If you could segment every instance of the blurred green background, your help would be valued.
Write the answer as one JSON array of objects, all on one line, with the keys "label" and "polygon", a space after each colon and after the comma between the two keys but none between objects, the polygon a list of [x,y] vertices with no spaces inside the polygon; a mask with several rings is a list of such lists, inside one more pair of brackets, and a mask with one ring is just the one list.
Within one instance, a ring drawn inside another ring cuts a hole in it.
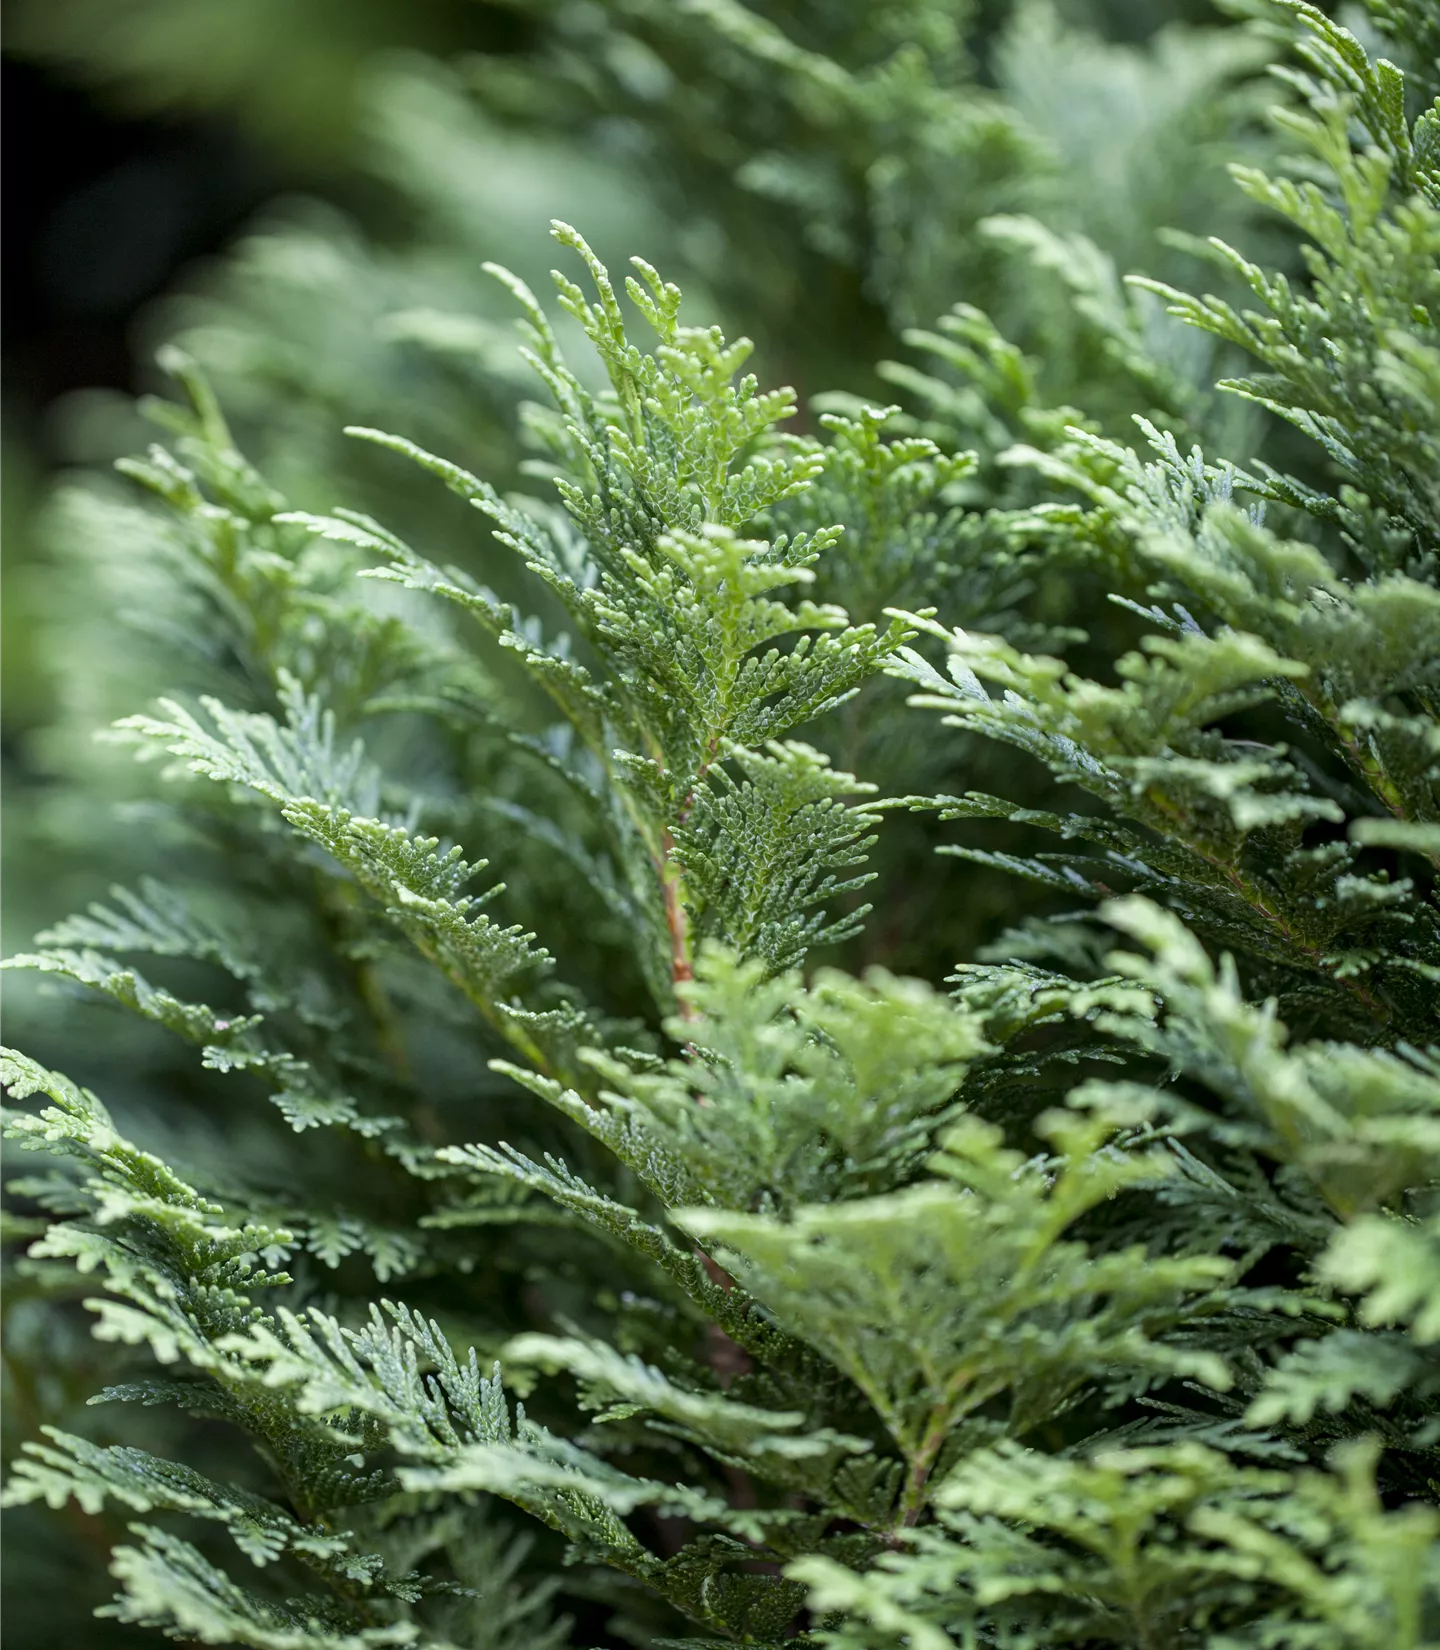
[{"label": "blurred green background", "polygon": [[[1281,264],[1293,257],[1230,184],[1224,162],[1265,155],[1264,108],[1278,96],[1246,19],[1256,0],[915,0],[538,0],[8,0],[4,10],[5,191],[3,592],[4,950],[16,951],[43,925],[155,867],[166,850],[143,802],[153,783],[93,733],[165,691],[205,688],[210,661],[194,657],[152,518],[137,510],[125,532],[95,502],[124,494],[107,467],[150,439],[134,397],[165,388],[154,350],[178,338],[211,376],[244,451],[296,507],[371,509],[439,561],[465,561],[505,589],[471,514],[341,437],[347,422],[396,429],[504,487],[526,484],[520,413],[531,383],[516,353],[511,299],[479,269],[495,259],[546,293],[552,216],[575,222],[612,268],[638,251],[686,290],[687,314],[754,337],[761,381],[890,402],[902,394],[871,363],[918,359],[905,334],[961,301],[981,305],[1031,359],[1036,407],[1083,406],[1099,428],[1124,436],[1135,405],[1223,450],[1254,451],[1253,412],[1209,395],[1216,365],[1205,344],[1120,284],[1136,268],[1185,285],[1213,284],[1192,237],[1220,233]],[[202,1138],[211,1095],[184,1052],[113,1018],[93,1037],[87,1010],[10,975],[7,1034],[145,1120],[144,1138]],[[887,928],[874,927],[868,955],[937,978],[1018,913],[1016,879],[933,858],[929,827],[896,819],[882,847]],[[84,1523],[7,1515],[6,1650],[144,1642],[88,1619],[108,1590]],[[82,1312],[49,1312],[13,1274],[6,1284],[5,1454],[46,1418],[71,1424],[95,1382]],[[961,760],[927,719],[876,716],[845,756],[885,791],[946,788]],[[945,442],[981,452],[982,501],[1004,504],[1022,483],[994,463],[1034,409],[954,373],[945,383]],[[1064,624],[1087,597],[1063,570],[1016,595],[965,586],[938,593],[948,622]],[[851,567],[826,595],[868,620],[885,601],[932,599]],[[529,924],[556,882],[523,841],[499,867]],[[287,1149],[268,1121],[226,1147],[259,1160]],[[602,1643],[604,1613],[567,1596],[583,1643]],[[1004,756],[966,747],[965,784],[1001,791],[984,769]],[[928,951],[890,954],[890,932],[920,934]]]}]

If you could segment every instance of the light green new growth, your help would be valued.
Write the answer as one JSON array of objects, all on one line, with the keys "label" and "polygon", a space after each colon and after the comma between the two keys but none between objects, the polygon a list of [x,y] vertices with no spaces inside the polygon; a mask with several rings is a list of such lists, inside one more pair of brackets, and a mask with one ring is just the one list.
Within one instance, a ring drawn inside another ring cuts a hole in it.
[{"label": "light green new growth", "polygon": [[[115,737],[157,762],[176,867],[54,926],[12,963],[125,1010],[143,1042],[115,1042],[101,1098],[23,1054],[6,1055],[6,1135],[41,1167],[13,1184],[23,1279],[60,1323],[72,1295],[91,1316],[105,1390],[43,1414],[12,1466],[5,1501],[77,1510],[108,1545],[116,1621],[255,1650],[553,1650],[563,1643],[859,1650],[1426,1650],[1440,1642],[1440,167],[1436,5],[1369,5],[1410,74],[1303,0],[1277,0],[1234,58],[1276,46],[1286,160],[1234,168],[1243,197],[1287,226],[1286,268],[1215,243],[1227,297],[1117,276],[1113,257],[1061,219],[991,218],[985,236],[1060,280],[1077,407],[1057,405],[1036,362],[966,303],[884,370],[903,407],[838,394],[797,434],[798,397],[744,372],[751,345],[680,321],[681,292],[638,257],[622,291],[575,229],[553,227],[588,283],[554,277],[583,366],[523,281],[491,267],[523,311],[524,355],[551,401],[523,414],[537,491],[509,492],[404,436],[353,428],[417,547],[359,509],[294,510],[242,460],[203,374],[182,355],[171,445],[128,467],[199,664]],[[654,59],[700,44],[729,76],[760,78],[800,166],[833,157],[832,209],[864,160],[880,216],[916,166],[1019,141],[969,83],[948,8],[883,6],[859,45],[837,24],[836,58],[768,13],[709,2],[593,19]],[[743,163],[774,197],[797,191],[827,257],[849,245],[778,150]],[[463,501],[432,556],[399,457]],[[1239,416],[1214,411],[1201,333],[1218,337]],[[451,552],[474,508],[501,550]],[[1060,28],[1036,9],[1007,47]],[[985,928],[978,960],[947,949]]]}]

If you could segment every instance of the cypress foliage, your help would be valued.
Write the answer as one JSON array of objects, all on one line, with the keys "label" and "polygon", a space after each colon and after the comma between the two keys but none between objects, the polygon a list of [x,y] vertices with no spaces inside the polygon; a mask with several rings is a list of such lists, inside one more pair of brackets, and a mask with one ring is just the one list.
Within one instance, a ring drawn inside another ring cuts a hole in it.
[{"label": "cypress foliage", "polygon": [[[966,301],[882,369],[903,405],[831,394],[796,433],[797,397],[745,371],[751,345],[689,321],[678,288],[639,257],[621,283],[568,224],[553,307],[500,267],[543,405],[525,404],[526,491],[381,429],[354,427],[371,512],[285,495],[243,457],[205,373],[174,350],[166,442],[122,469],[147,502],[86,494],[95,530],[142,549],[176,684],[112,731],[145,762],[146,820],[171,865],[50,928],[13,965],[60,983],[81,1053],[82,996],[114,1004],[95,1093],[24,1053],[6,1055],[7,1136],[39,1165],[11,1183],[20,1313],[6,1353],[39,1429],[13,1460],[5,1499],[66,1509],[108,1549],[114,1623],[258,1650],[669,1645],[1413,1650],[1440,1642],[1440,333],[1440,9],[1371,0],[1369,43],[1302,0],[1277,0],[1211,59],[1222,82],[1269,42],[1277,57],[1279,147],[1248,133],[1226,231],[1268,221],[1271,252],[1205,242],[1221,294],[1135,277],[1054,209],[943,237],[966,171],[1016,151],[1020,102],[974,97],[944,7],[879,9],[913,36],[819,40],[728,4],[637,10],[627,26],[662,66],[710,44],[696,87],[750,75],[763,92],[734,132],[832,272],[824,313],[869,315],[826,345],[842,356],[993,280],[994,316]],[[1012,318],[997,271],[1023,266],[1043,296]],[[495,545],[450,555],[458,519]],[[1010,41],[1045,46],[1038,11]],[[415,467],[438,503],[413,508]]]}]

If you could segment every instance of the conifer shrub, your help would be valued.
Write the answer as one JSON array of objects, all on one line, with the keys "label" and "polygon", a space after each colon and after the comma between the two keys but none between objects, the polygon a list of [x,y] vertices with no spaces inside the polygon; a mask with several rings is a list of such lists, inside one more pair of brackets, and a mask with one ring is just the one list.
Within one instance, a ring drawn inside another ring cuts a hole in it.
[{"label": "conifer shrub", "polygon": [[[37,1429],[12,1464],[6,1500],[61,1509],[108,1553],[111,1624],[255,1650],[812,1644],[842,1650],[1089,1646],[1415,1650],[1440,1643],[1440,115],[1434,3],[1369,7],[1396,63],[1302,0],[1265,11],[1283,85],[1281,154],[1234,171],[1242,197],[1294,230],[1301,257],[1286,270],[1216,241],[1217,297],[1142,278],[1107,308],[1078,275],[1070,284],[1135,421],[1046,401],[1037,366],[968,302],[910,341],[895,409],[835,396],[796,434],[797,397],[746,372],[749,345],[685,318],[679,289],[641,258],[620,284],[567,224],[553,306],[501,268],[544,404],[525,405],[529,490],[512,491],[399,433],[355,427],[378,495],[414,466],[497,549],[441,561],[379,514],[297,507],[243,458],[204,374],[177,351],[165,442],[123,468],[150,502],[96,506],[126,544],[144,544],[188,663],[176,692],[120,718],[111,736],[146,762],[144,813],[171,866],[52,926],[13,965],[114,1008],[93,1091],[24,1053],[6,1055],[11,1150],[38,1154],[11,1186],[21,1308],[6,1349]],[[846,71],[723,5],[698,8],[732,42],[842,102]],[[935,957],[973,878],[1017,887],[1010,923],[978,954]],[[1177,370],[1184,328],[1214,339],[1251,420],[1229,420]],[[192,1063],[183,1107],[133,1092],[162,1040]],[[1015,218],[992,230],[1074,274],[1083,243]],[[1214,444],[1265,419],[1290,427],[1262,456]]]}]

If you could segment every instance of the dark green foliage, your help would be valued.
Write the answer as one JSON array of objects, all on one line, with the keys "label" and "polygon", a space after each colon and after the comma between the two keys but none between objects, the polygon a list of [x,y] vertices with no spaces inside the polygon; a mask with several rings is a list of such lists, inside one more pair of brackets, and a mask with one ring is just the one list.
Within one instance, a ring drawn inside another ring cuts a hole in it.
[{"label": "dark green foliage", "polygon": [[[1417,1650],[1440,1643],[1440,444],[1440,188],[1434,4],[1369,7],[1405,71],[1310,5],[1281,0],[1253,27],[1207,36],[1195,84],[1278,54],[1284,151],[1262,157],[1244,81],[1220,124],[1245,151],[1227,235],[1272,213],[1270,250],[1212,249],[1225,294],[1115,274],[1153,219],[1119,192],[1088,241],[1027,162],[1020,64],[1058,52],[1054,17],[1025,8],[994,54],[1012,101],[977,88],[950,8],[885,6],[853,28],[797,8],[633,7],[552,18],[507,80],[477,71],[491,102],[651,108],[642,129],[674,140],[679,96],[758,89],[728,129],[698,118],[672,164],[692,181],[720,168],[699,137],[729,133],[716,222],[733,235],[731,185],[787,202],[826,316],[863,269],[870,317],[808,359],[853,356],[808,429],[718,327],[682,323],[680,291],[638,257],[625,284],[563,223],[562,331],[521,279],[501,269],[548,405],[525,407],[528,491],[468,470],[410,436],[353,427],[375,513],[279,493],[242,458],[202,370],[172,353],[185,403],[158,409],[171,441],[125,471],[149,502],[90,501],[95,521],[146,552],[169,697],[122,715],[167,868],[48,930],[15,962],[75,992],[36,1035],[112,1076],[115,1108],[30,1056],[7,1056],[8,1134],[41,1168],[12,1182],[21,1314],[11,1356],[30,1427],[6,1499],[72,1509],[112,1549],[113,1619],[208,1643],[263,1647],[669,1645]],[[867,401],[870,344],[955,295],[965,299],[881,372],[903,404]],[[1147,78],[1180,61],[1165,40],[1146,51],[1091,43],[1067,70]],[[995,289],[997,247],[1035,272],[1032,307]],[[82,993],[127,1011],[87,1052]],[[761,249],[726,273],[735,293],[766,284]],[[414,466],[459,513],[412,503]],[[1233,417],[1208,387],[1216,336]],[[1010,215],[976,226],[987,178]],[[573,31],[607,48],[580,77]],[[81,1301],[100,1351],[69,1331]]]}]

